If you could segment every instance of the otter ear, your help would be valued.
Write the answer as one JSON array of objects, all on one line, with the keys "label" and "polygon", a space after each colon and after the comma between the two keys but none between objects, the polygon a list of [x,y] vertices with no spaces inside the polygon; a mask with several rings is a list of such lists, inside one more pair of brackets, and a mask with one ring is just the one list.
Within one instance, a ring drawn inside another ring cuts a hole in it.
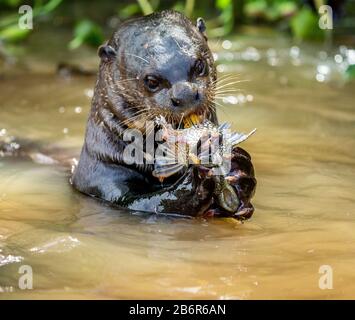
[{"label": "otter ear", "polygon": [[206,40],[207,40],[206,29],[206,25],[204,19],[200,17],[201,18],[198,18],[196,22],[196,26],[198,29],[203,35]]},{"label": "otter ear", "polygon": [[102,60],[106,62],[112,59],[116,56],[116,52],[115,49],[106,43],[106,44],[100,46],[98,50],[98,55]]}]

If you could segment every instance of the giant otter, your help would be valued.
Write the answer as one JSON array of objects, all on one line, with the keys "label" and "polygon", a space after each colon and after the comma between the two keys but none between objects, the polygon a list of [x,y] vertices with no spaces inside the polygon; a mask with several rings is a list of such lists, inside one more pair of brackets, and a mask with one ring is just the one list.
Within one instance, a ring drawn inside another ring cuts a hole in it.
[{"label": "giant otter", "polygon": [[[205,215],[230,215],[213,198],[215,183],[203,168],[194,166],[162,183],[152,176],[152,164],[127,164],[123,159],[123,151],[127,144],[121,137],[126,128],[135,128],[143,131],[145,120],[153,120],[157,115],[162,115],[177,127],[184,119],[196,115],[217,123],[215,108],[213,101],[216,78],[216,70],[205,32],[205,25],[202,19],[198,19],[196,25],[182,14],[174,11],[164,11],[124,22],[107,43],[101,46],[98,51],[101,61],[87,126],[85,140],[78,165],[72,177],[72,185],[82,193],[105,200],[119,206],[134,210],[165,213],[183,214],[192,216]],[[235,188],[240,205],[234,214],[239,218],[249,218],[254,210],[250,200],[254,193],[256,183],[253,166],[249,154],[241,148],[234,148],[229,183]]]}]

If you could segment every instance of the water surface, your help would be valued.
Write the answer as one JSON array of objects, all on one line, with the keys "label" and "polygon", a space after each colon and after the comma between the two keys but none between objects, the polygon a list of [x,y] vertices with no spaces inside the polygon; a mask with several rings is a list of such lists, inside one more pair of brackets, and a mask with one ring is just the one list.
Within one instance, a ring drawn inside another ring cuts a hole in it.
[{"label": "water surface", "polygon": [[[69,184],[70,166],[59,164],[46,165],[19,158],[0,158],[0,287],[5,288],[12,286],[12,292],[0,293],[0,298],[202,298],[207,299],[312,298],[355,298],[355,197],[355,135],[354,84],[344,82],[340,72],[344,66],[337,54],[345,60],[346,48],[335,47],[326,53],[321,46],[293,46],[288,38],[270,37],[239,38],[231,43],[220,41],[213,46],[217,54],[220,76],[229,73],[251,81],[235,84],[243,91],[219,101],[219,118],[233,123],[233,128],[245,132],[257,127],[259,132],[242,145],[252,154],[258,181],[257,191],[253,203],[257,209],[251,220],[243,224],[227,219],[196,220],[134,215],[124,211],[115,210],[75,192]],[[15,65],[3,65],[0,83],[0,133],[39,142],[42,146],[59,148],[61,158],[79,158],[95,77],[60,78],[54,72],[56,62],[64,58],[77,63],[79,54],[59,55],[60,47],[50,55],[33,49]],[[34,289],[22,291],[18,288],[19,268],[23,264],[32,266]],[[318,271],[323,264],[333,268],[333,290],[321,290],[318,285],[320,275]],[[92,51],[82,51],[81,62],[91,68],[96,68],[97,59]],[[36,48],[38,39],[34,38],[32,48]]]}]

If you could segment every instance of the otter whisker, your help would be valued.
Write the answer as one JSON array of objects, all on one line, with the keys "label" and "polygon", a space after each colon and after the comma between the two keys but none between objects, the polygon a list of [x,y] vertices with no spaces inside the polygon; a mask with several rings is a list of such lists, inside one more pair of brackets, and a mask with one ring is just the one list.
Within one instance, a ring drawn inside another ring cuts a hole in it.
[{"label": "otter whisker", "polygon": [[219,90],[223,88],[229,87],[236,84],[244,82],[248,82],[251,80],[239,80],[241,81],[236,81],[220,86],[216,87],[215,90]]},{"label": "otter whisker", "polygon": [[206,105],[207,109],[207,111],[210,111],[212,113],[216,112],[214,103],[214,101],[212,106],[212,104],[208,104]]},{"label": "otter whisker", "polygon": [[124,82],[128,81],[137,80],[137,78],[129,78],[125,79],[121,79],[116,82],[117,83]]},{"label": "otter whisker", "polygon": [[128,118],[123,121],[121,121],[121,123],[126,125],[131,123],[133,122],[140,117],[142,117],[142,114],[143,116],[146,111],[147,113],[147,110],[143,109],[144,110],[140,110],[135,114],[134,114]]},{"label": "otter whisker", "polygon": [[216,99],[223,100],[229,97],[227,96],[219,96],[217,97],[216,98]]},{"label": "otter whisker", "polygon": [[[227,116],[227,113],[225,109],[226,107],[227,106],[223,105],[216,101],[213,101],[214,106],[215,105],[214,107],[219,106],[217,107],[221,107],[222,112]],[[213,109],[213,106],[210,106],[211,109]]]},{"label": "otter whisker", "polygon": [[129,53],[126,53],[126,55],[129,55],[137,58],[140,59],[146,63],[149,64],[149,61],[137,55]]},{"label": "otter whisker", "polygon": [[114,83],[117,85],[118,85],[125,82],[131,81],[138,80],[137,78],[131,78],[129,79],[125,79],[119,80],[116,82]]},{"label": "otter whisker", "polygon": [[177,44],[178,48],[182,50],[183,49],[175,38],[173,38],[175,43]]},{"label": "otter whisker", "polygon": [[214,80],[215,82],[224,80],[230,78],[234,78],[239,77],[242,75],[240,74],[227,74],[223,75],[219,77],[215,80]]},{"label": "otter whisker", "polygon": [[242,93],[230,92],[225,92],[227,93],[216,94],[215,98],[221,98],[226,97],[235,96],[239,94],[239,95]]},{"label": "otter whisker", "polygon": [[224,89],[226,90],[216,91],[215,93],[216,95],[226,93],[231,93],[235,92],[246,91],[242,89]]},{"label": "otter whisker", "polygon": [[225,107],[226,109],[226,106],[216,101],[214,101],[215,104],[220,107],[224,110]]},{"label": "otter whisker", "polygon": [[[148,131],[146,132],[146,136],[148,136],[152,134],[155,130],[155,125],[151,126],[150,126]],[[155,119],[156,115],[154,112],[152,115],[151,113],[148,120],[151,121]]]},{"label": "otter whisker", "polygon": [[213,85],[212,86],[212,90],[218,90],[226,88],[230,89],[228,88],[232,87],[232,89],[234,85],[240,83],[240,82],[244,82],[244,80],[240,80],[236,81],[232,81],[224,83],[220,83]]},{"label": "otter whisker", "polygon": [[179,124],[178,125],[178,129],[180,129],[181,124],[183,120],[185,114],[183,111]]},{"label": "otter whisker", "polygon": [[[232,83],[232,84],[236,83],[245,82],[251,81],[247,79],[240,79],[238,80],[233,81],[229,82],[220,84],[223,85],[228,85]],[[218,83],[217,86],[217,87],[221,86],[219,84],[221,83]],[[234,78],[237,79],[239,78]],[[230,80],[229,78],[228,81]]]},{"label": "otter whisker", "polygon": [[216,42],[215,40],[213,44],[215,46],[219,46],[220,43],[222,39],[223,38],[219,37]]},{"label": "otter whisker", "polygon": [[239,88],[236,88],[235,85],[242,82],[249,81],[247,80],[240,80],[236,81],[232,81],[227,83],[219,83],[216,85],[212,86],[212,88],[211,90],[215,93],[220,92],[226,90],[239,90]]},{"label": "otter whisker", "polygon": [[235,79],[240,79],[240,75],[238,74],[239,75],[235,75],[231,74],[233,75],[228,75],[220,77],[213,81],[212,80],[212,84],[221,83],[223,83],[230,80]]},{"label": "otter whisker", "polygon": [[127,120],[140,116],[148,111],[149,110],[145,108],[141,110],[139,110],[131,115],[128,115],[131,117],[127,119]]},{"label": "otter whisker", "polygon": [[139,109],[137,110],[137,107],[136,106],[132,106],[132,107],[125,108],[125,111],[136,110],[139,111],[145,110],[149,110],[150,107],[146,107],[142,109]]}]

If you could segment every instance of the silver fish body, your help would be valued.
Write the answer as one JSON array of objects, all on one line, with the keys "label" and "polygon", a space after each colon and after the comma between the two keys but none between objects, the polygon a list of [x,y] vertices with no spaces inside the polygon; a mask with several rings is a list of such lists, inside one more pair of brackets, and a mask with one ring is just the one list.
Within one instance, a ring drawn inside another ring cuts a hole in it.
[{"label": "silver fish body", "polygon": [[162,136],[164,143],[164,156],[155,156],[155,162],[153,175],[161,180],[173,175],[191,165],[202,165],[209,168],[214,168],[215,174],[222,175],[226,175],[229,171],[230,156],[233,148],[250,137],[251,135],[255,133],[256,129],[247,134],[235,132],[231,132],[229,123],[224,123],[218,126],[207,120],[199,124],[193,124],[191,127],[183,129],[174,129],[162,116],[156,119],[156,123],[162,128]]}]

